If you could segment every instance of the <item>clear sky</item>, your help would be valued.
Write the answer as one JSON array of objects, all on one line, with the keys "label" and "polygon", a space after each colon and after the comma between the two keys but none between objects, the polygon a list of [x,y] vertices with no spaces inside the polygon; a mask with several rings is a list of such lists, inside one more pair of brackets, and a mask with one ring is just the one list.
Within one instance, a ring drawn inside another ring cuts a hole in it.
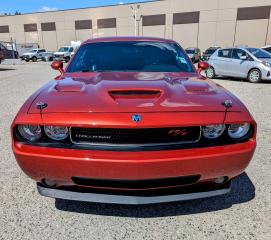
[{"label": "clear sky", "polygon": [[7,13],[12,13],[12,14],[16,11],[18,11],[22,13],[28,13],[40,11],[58,10],[79,8],[88,7],[102,6],[120,4],[122,3],[143,2],[148,0],[0,0],[0,14]]}]

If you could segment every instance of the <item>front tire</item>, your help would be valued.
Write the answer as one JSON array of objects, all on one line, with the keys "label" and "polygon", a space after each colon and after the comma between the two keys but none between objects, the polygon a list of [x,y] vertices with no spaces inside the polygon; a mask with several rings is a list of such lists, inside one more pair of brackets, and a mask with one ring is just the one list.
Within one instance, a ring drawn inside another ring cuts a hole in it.
[{"label": "front tire", "polygon": [[257,83],[261,82],[261,71],[257,69],[252,69],[248,74],[248,81],[252,83]]},{"label": "front tire", "polygon": [[209,67],[206,72],[206,74],[207,78],[212,79],[214,79],[216,75],[215,76],[215,71],[213,67]]},{"label": "front tire", "polygon": [[70,61],[70,57],[66,57],[65,60],[66,64],[67,63]]}]

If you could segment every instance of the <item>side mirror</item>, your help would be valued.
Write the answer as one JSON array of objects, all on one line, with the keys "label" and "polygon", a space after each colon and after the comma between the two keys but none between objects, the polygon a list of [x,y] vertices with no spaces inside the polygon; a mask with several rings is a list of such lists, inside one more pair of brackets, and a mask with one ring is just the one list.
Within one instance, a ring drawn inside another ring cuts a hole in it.
[{"label": "side mirror", "polygon": [[203,71],[208,69],[209,68],[209,64],[206,62],[200,62],[199,61],[198,66],[197,72],[200,73]]},{"label": "side mirror", "polygon": [[55,70],[58,70],[62,75],[64,73],[63,64],[63,62],[61,61],[55,61],[51,64],[51,68]]},{"label": "side mirror", "polygon": [[240,59],[245,61],[246,60],[249,58],[245,55],[241,55],[243,56],[240,56]]}]

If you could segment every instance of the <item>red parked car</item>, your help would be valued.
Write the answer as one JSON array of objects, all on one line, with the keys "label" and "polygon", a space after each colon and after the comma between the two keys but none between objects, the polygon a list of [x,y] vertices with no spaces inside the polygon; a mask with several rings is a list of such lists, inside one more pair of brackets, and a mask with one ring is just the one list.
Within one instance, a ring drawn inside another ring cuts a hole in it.
[{"label": "red parked car", "polygon": [[62,62],[53,62],[52,67],[60,71],[61,75],[50,81],[27,100],[17,115],[11,127],[13,139],[13,150],[18,163],[24,172],[36,182],[40,195],[56,198],[84,201],[127,204],[144,204],[185,200],[215,196],[228,193],[230,189],[231,180],[242,173],[248,165],[253,155],[256,145],[256,123],[244,105],[232,94],[221,86],[204,78],[199,72],[209,67],[207,63],[201,62],[197,71],[183,50],[175,41],[155,38],[141,38],[124,37],[120,38],[105,38],[90,40],[83,43],[64,71]]}]

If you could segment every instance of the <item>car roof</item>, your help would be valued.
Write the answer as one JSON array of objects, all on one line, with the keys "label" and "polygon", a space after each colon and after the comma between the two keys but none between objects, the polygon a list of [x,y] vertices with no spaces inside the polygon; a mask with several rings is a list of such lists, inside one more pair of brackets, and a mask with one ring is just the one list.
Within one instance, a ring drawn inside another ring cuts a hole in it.
[{"label": "car roof", "polygon": [[235,46],[237,47],[228,47],[222,48],[219,50],[228,49],[241,49],[246,50],[251,48],[258,49],[262,49],[257,47],[253,47],[245,46],[246,47],[240,46],[241,47]]},{"label": "car roof", "polygon": [[213,46],[206,49],[218,49],[222,47],[217,46]]},{"label": "car roof", "polygon": [[170,39],[166,39],[153,37],[102,37],[104,38],[100,38],[90,39],[84,42],[83,44],[93,43],[106,42],[122,42],[126,41],[127,42],[131,42],[136,41],[134,42],[143,41],[141,42],[146,41],[162,42],[164,43],[175,43],[175,41]]}]

